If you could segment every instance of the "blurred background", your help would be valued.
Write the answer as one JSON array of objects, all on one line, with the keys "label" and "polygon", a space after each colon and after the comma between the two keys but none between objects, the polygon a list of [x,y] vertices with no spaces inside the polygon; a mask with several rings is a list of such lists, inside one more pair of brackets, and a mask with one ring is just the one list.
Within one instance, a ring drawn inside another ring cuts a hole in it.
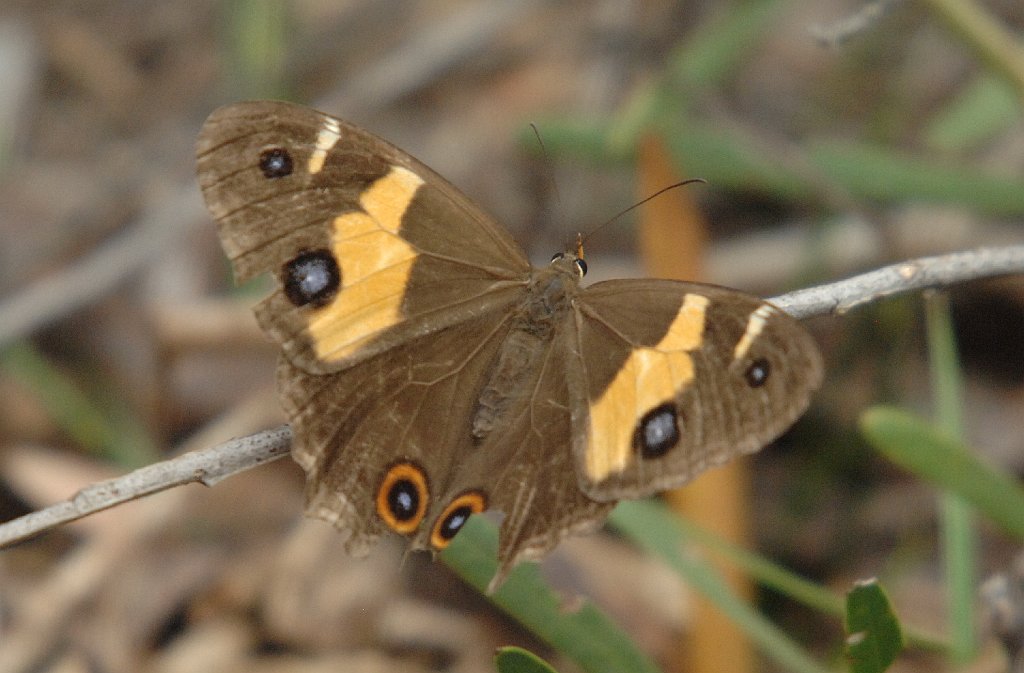
[{"label": "blurred background", "polygon": [[[273,393],[275,350],[257,329],[249,309],[268,285],[236,289],[194,180],[194,141],[203,120],[217,105],[246,98],[284,98],[306,103],[370,129],[422,159],[504,223],[537,263],[668,183],[699,176],[709,183],[676,190],[593,234],[586,243],[591,280],[653,273],[714,282],[769,296],[911,257],[1021,242],[1024,210],[1024,47],[1024,6],[1018,0],[885,2],[827,0],[567,1],[438,0],[268,1],[4,0],[0,12],[0,514],[4,521],[68,497],[87,483],[284,422]],[[328,526],[302,521],[302,470],[285,459],[208,488],[192,485],[127,504],[0,552],[0,671],[489,671],[495,645],[523,644],[569,672],[581,665],[495,607],[444,566],[386,539],[368,560],[347,559]],[[807,322],[826,354],[826,383],[806,417],[780,441],[742,464],[696,513],[736,512],[707,525],[825,588],[845,593],[856,579],[880,576],[901,618],[935,634],[949,629],[936,489],[893,466],[869,448],[856,429],[857,417],[868,405],[892,401],[929,416],[933,410],[922,298],[914,295]],[[563,543],[540,570],[568,602],[588,596],[664,671],[782,670],[759,651],[736,663],[692,657],[703,609],[677,575],[616,535],[606,533]],[[969,444],[986,459],[1018,475],[1024,472],[1024,294],[1018,277],[970,283],[947,295],[964,368],[962,415]],[[826,665],[842,665],[842,622],[776,591],[740,588],[787,635]],[[1011,564],[1018,545],[985,522],[977,523],[977,582]],[[979,619],[978,639],[968,658],[995,671],[1005,664]],[[925,649],[899,660],[897,670],[942,670],[948,660]],[[709,635],[711,653],[744,649],[724,630]]]}]

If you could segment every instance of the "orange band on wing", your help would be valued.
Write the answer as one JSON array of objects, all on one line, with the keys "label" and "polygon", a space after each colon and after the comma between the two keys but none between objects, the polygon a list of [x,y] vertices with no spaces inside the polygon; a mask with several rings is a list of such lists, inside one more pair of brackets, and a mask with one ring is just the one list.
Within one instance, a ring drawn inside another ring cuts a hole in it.
[{"label": "orange band on wing", "polygon": [[585,458],[585,468],[588,479],[597,484],[609,476],[623,471],[633,458],[633,438],[637,421],[653,408],[674,398],[678,390],[692,381],[694,374],[693,360],[688,353],[702,344],[708,298],[695,294],[687,294],[680,310],[665,335],[656,346],[634,350],[599,398],[590,404],[590,433]]},{"label": "orange band on wing", "polygon": [[333,221],[332,250],[341,272],[342,286],[332,301],[319,309],[312,315],[308,328],[318,358],[328,362],[340,360],[351,355],[380,331],[396,324],[402,320],[401,308],[412,265],[417,255],[417,251],[399,235],[402,218],[423,182],[422,178],[406,168],[395,166],[389,173],[372,184],[359,199],[363,210],[341,214]]}]

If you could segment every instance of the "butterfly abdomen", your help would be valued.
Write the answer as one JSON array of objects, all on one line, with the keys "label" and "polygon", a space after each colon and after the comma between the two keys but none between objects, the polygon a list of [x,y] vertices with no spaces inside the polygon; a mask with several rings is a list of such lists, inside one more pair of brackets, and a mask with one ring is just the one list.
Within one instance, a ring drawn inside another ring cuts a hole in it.
[{"label": "butterfly abdomen", "polygon": [[544,351],[545,342],[549,336],[536,334],[519,326],[511,331],[498,352],[478,396],[471,431],[474,443],[479,444],[490,434],[495,427],[499,427],[511,406],[527,399],[527,389],[533,379]]},{"label": "butterfly abdomen", "polygon": [[550,267],[537,271],[526,296],[517,311],[510,330],[499,350],[479,392],[471,430],[474,443],[479,444],[495,428],[501,426],[510,408],[516,405],[528,405],[545,356],[559,324],[569,314],[571,293],[577,286],[576,279],[557,269]]}]

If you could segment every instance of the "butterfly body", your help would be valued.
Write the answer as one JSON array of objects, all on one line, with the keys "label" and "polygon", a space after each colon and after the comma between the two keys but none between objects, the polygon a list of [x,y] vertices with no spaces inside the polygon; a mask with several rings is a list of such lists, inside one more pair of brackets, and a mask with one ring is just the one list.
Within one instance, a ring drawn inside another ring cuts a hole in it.
[{"label": "butterfly body", "polygon": [[409,537],[414,548],[443,549],[470,515],[490,508],[502,511],[499,578],[519,560],[541,556],[566,535],[598,526],[618,499],[643,496],[684,483],[706,468],[762,446],[788,427],[806,407],[821,378],[821,362],[813,341],[796,321],[759,299],[727,288],[662,280],[617,280],[582,286],[585,267],[578,251],[557,255],[549,265],[533,267],[508,234],[445,180],[402,151],[356,127],[305,107],[257,100],[215,110],[199,135],[199,182],[239,279],[270,271],[278,278],[278,288],[255,309],[261,326],[282,348],[277,387],[294,431],[293,456],[307,472],[307,511],[344,530],[351,552],[362,552],[388,529]]}]

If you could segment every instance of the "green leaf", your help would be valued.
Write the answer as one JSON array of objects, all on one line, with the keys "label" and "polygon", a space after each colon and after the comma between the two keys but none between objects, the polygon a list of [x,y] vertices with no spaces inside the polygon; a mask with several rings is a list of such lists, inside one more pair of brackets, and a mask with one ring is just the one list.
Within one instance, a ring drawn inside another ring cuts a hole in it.
[{"label": "green leaf", "polygon": [[[965,665],[974,658],[976,650],[976,625],[979,621],[975,607],[976,601],[978,544],[974,510],[964,499],[954,493],[945,491],[940,498],[941,508],[940,524],[949,622],[948,629],[953,663],[959,666]],[[926,295],[925,302],[929,360],[937,428],[942,430],[952,439],[963,440],[963,384],[948,296],[944,293],[933,292]]]},{"label": "green leaf", "polygon": [[837,183],[842,185],[858,198],[868,198],[880,201],[901,203],[912,200],[963,205],[992,215],[1019,215],[1024,213],[1024,193],[1018,176],[986,174],[975,167],[954,165],[939,160],[935,157],[901,155],[887,148],[868,145],[823,141],[811,145],[809,151],[814,163]]},{"label": "green leaf", "polygon": [[766,656],[774,660],[784,669],[806,673],[822,673],[828,671],[775,625],[733,592],[715,568],[698,554],[677,524],[676,517],[664,507],[650,502],[621,502],[609,518],[610,523],[651,553],[661,558],[695,589],[711,601],[755,642]]},{"label": "green leaf", "polygon": [[806,202],[815,200],[815,187],[771,153],[765,151],[749,138],[733,131],[723,130],[700,120],[678,118],[673,122],[667,122],[665,139],[681,169],[691,171],[717,187],[730,187],[737,190],[762,192],[779,198]]},{"label": "green leaf", "polygon": [[771,31],[771,24],[784,9],[785,3],[774,0],[751,0],[733,5],[730,9],[717,13],[716,17],[702,24],[682,42],[682,46],[669,58],[670,76],[682,84],[699,88],[719,86],[748,60],[751,54]]},{"label": "green leaf", "polygon": [[287,63],[293,13],[292,5],[274,0],[232,0],[223,4],[225,33],[222,37],[225,43],[229,83],[239,98],[287,98]]},{"label": "green leaf", "polygon": [[499,648],[495,655],[495,664],[499,673],[556,673],[555,669],[546,662],[536,655],[524,649],[512,646]]},{"label": "green leaf", "polygon": [[[588,602],[567,611],[560,598],[544,582],[535,564],[521,564],[509,576],[503,585],[490,597],[494,604],[519,621],[540,638],[577,663],[581,669],[590,673],[655,673],[659,670],[609,618]],[[483,593],[496,571],[497,530],[494,525],[482,517],[474,516],[466,524],[447,549],[441,553],[441,559],[467,582]]]},{"label": "green leaf", "polygon": [[847,597],[846,608],[846,651],[852,673],[880,673],[889,667],[903,648],[903,636],[899,622],[885,593],[875,579],[857,583]]},{"label": "green leaf", "polygon": [[962,443],[955,441],[926,421],[907,412],[891,407],[874,407],[863,413],[860,422],[861,431],[870,443],[888,459],[946,490],[958,494],[995,522],[1017,537],[1024,539],[1024,490],[1010,474],[985,463],[969,451]]},{"label": "green leaf", "polygon": [[158,452],[145,427],[122,401],[112,396],[102,399],[100,395],[84,390],[76,381],[42,353],[28,340],[9,345],[0,351],[0,372],[15,379],[35,394],[55,424],[90,454],[108,459],[120,465],[136,467],[148,464],[157,459]]},{"label": "green leaf", "polygon": [[1007,81],[992,74],[982,74],[967,84],[951,103],[940,109],[927,126],[924,137],[927,144],[937,150],[948,152],[969,150],[993,139],[997,134],[1002,133],[1018,121],[1020,114],[1020,102],[1013,88]]}]

